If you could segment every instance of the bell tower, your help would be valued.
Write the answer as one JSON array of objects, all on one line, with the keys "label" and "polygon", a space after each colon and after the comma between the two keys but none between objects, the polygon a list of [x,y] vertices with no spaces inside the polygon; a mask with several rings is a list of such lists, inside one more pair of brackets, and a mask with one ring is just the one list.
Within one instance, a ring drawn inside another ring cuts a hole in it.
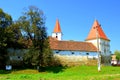
[{"label": "bell tower", "polygon": [[89,42],[93,43],[94,46],[96,46],[96,48],[100,51],[102,55],[110,55],[110,41],[102,29],[102,28],[98,22],[99,21],[95,20],[91,29],[86,39],[86,42]]},{"label": "bell tower", "polygon": [[62,40],[62,33],[59,21],[57,18],[56,22],[53,33],[52,32],[52,37],[57,39],[58,40]]}]

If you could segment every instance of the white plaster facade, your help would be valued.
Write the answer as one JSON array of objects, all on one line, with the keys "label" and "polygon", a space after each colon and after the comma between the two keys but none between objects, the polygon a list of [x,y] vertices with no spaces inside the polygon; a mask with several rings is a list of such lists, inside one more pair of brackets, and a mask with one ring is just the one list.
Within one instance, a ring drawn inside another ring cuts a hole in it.
[{"label": "white plaster facade", "polygon": [[59,33],[57,32],[58,33],[53,32],[52,35],[52,37],[57,39],[58,40],[62,40],[62,33],[60,31]]},{"label": "white plaster facade", "polygon": [[79,51],[74,51],[68,50],[70,51],[66,50],[53,50],[54,55],[55,54],[58,54],[62,56],[76,56],[77,57],[78,56],[83,57],[87,56],[89,58],[94,59],[98,58],[97,52],[93,52]]},{"label": "white plaster facade", "polygon": [[[110,42],[109,44],[110,41],[102,39],[98,39],[99,52],[100,51],[102,55],[110,55],[111,54],[110,49]],[[88,40],[85,42],[90,42],[95,46],[97,47],[95,48],[98,48],[97,45],[97,39],[92,39],[94,40]]]},{"label": "white plaster facade", "polygon": [[22,61],[23,59],[24,54],[28,52],[30,50],[24,49],[20,49],[8,48],[7,50],[9,57],[10,60],[17,60]]}]

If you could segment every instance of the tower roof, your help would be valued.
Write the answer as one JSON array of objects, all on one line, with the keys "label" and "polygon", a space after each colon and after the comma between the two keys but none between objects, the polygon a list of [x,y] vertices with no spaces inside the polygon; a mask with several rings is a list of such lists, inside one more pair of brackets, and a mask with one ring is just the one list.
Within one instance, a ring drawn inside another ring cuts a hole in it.
[{"label": "tower roof", "polygon": [[54,29],[55,30],[52,32],[57,33],[61,32],[60,24],[58,19],[57,18],[56,23]]},{"label": "tower roof", "polygon": [[104,39],[104,40],[108,40],[109,42],[109,40],[105,34],[97,20],[95,20],[91,29],[89,33],[87,38],[85,39],[87,40],[89,40],[96,39],[97,37],[96,33],[97,34],[96,32],[98,32],[98,38]]}]

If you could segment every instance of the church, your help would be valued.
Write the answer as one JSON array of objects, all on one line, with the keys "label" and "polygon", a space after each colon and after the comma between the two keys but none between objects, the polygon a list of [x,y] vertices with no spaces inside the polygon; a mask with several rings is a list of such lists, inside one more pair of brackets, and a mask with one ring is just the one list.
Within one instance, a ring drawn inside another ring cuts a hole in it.
[{"label": "church", "polygon": [[[107,37],[102,28],[97,20],[95,20],[92,26],[88,35],[85,40],[86,41],[73,41],[69,40],[67,41],[62,39],[63,33],[62,35],[62,31],[59,20],[57,18],[56,23],[54,29],[51,36],[49,38],[49,42],[51,50],[53,51],[56,62],[56,63],[60,62],[60,64],[69,66],[82,65],[96,65],[97,63],[98,58],[99,60],[98,54],[104,55],[104,56],[109,56],[111,55],[110,48],[110,39]],[[21,63],[23,60],[23,56],[26,52],[26,49],[19,49],[9,48],[8,51],[9,54],[8,55],[10,56],[10,60],[12,65],[17,65],[21,64]],[[108,57],[107,58],[105,57],[105,61],[108,61]],[[15,60],[15,64],[14,62]]]},{"label": "church", "polygon": [[83,56],[81,57],[87,56],[87,58],[89,58],[93,59],[93,58],[97,59],[98,57],[98,52],[102,55],[108,55],[112,54],[110,52],[110,39],[107,37],[98,21],[96,19],[94,22],[88,35],[85,40],[86,41],[79,42],[81,41],[66,41],[62,39],[62,32],[60,24],[58,19],[57,18],[56,22],[52,35],[51,37],[50,35],[50,42],[49,40],[50,46],[50,48],[54,51],[52,52],[56,55],[63,56]]}]

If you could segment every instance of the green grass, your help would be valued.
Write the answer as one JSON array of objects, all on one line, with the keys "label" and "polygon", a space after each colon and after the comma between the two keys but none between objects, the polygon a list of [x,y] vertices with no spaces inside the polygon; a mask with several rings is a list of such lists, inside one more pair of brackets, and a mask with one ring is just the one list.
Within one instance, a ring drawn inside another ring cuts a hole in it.
[{"label": "green grass", "polygon": [[120,67],[104,66],[101,68],[101,72],[98,72],[97,70],[97,66],[76,66],[74,67],[67,67],[69,68],[63,67],[50,67],[45,69],[47,70],[43,72],[39,72],[36,70],[29,69],[19,70],[7,71],[1,70],[0,73],[0,80],[119,80],[120,78]]}]

